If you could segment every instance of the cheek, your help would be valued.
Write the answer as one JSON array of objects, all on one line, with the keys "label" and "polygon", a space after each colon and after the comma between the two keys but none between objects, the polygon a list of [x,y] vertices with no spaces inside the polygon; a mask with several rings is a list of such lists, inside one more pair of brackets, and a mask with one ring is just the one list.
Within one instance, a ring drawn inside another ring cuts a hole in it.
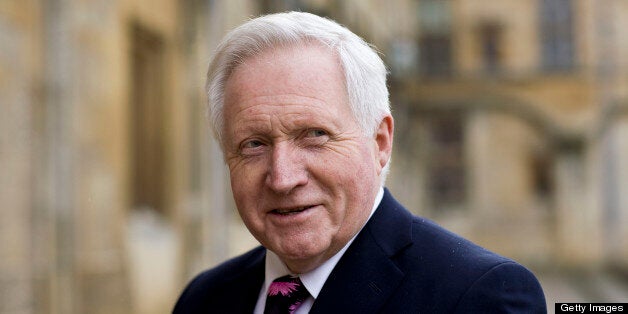
[{"label": "cheek", "polygon": [[362,189],[366,188],[377,174],[376,161],[369,147],[363,146],[356,146],[351,149],[344,150],[343,154],[339,154],[334,151],[330,153],[318,155],[308,161],[312,164],[316,166],[312,172],[326,186],[334,189],[341,189],[349,196],[360,194]]},{"label": "cheek", "polygon": [[235,203],[236,208],[240,217],[249,230],[255,235],[261,227],[260,222],[261,216],[260,218],[257,206],[258,195],[249,177],[232,174],[231,185],[232,193]]},{"label": "cheek", "polygon": [[[353,179],[358,183],[363,183],[360,185],[368,185],[373,175],[377,175],[377,167],[376,169],[377,162],[372,150],[371,151],[368,147],[362,146],[349,158],[345,161],[345,165],[340,169],[346,176]],[[359,186],[354,188],[359,190]]]},{"label": "cheek", "polygon": [[259,183],[260,179],[263,175],[263,170],[265,167],[265,160],[255,160],[253,161],[240,161],[229,164],[230,177],[231,181],[231,185],[234,190],[239,189],[243,189],[245,190],[255,186]]},{"label": "cheek", "polygon": [[251,199],[254,199],[257,192],[256,187],[260,187],[256,182],[255,175],[253,171],[249,171],[246,167],[238,167],[238,168],[230,170],[230,181],[234,199],[238,208],[242,208],[244,209],[252,206]]}]

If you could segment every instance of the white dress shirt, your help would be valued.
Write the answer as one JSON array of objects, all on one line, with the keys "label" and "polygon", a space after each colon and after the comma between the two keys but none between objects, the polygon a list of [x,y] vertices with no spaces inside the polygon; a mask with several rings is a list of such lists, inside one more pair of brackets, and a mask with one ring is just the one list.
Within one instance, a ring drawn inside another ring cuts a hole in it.
[{"label": "white dress shirt", "polygon": [[[325,282],[340,259],[362,229],[359,230],[353,238],[349,240],[347,244],[337,253],[318,267],[309,272],[298,275],[310,295],[297,310],[296,314],[308,313],[319,294]],[[263,314],[267,295],[268,289],[273,280],[285,275],[291,274],[287,267],[274,252],[267,250],[265,262],[265,280],[259,294],[254,313],[257,314]],[[383,187],[381,187],[376,197],[370,214],[365,223],[369,220],[382,200],[384,192]]]}]

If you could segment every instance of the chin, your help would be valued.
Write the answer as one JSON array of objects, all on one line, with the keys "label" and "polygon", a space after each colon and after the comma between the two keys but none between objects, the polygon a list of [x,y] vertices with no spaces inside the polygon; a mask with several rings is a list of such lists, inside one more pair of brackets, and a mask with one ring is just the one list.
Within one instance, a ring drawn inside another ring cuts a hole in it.
[{"label": "chin", "polygon": [[[296,265],[300,268],[309,268],[305,271],[308,271],[318,266],[319,262],[328,258],[326,255],[326,248],[322,248],[318,246],[312,246],[311,243],[305,243],[302,245],[295,245],[295,243],[290,244],[279,249],[273,250],[286,264],[288,264],[292,271],[295,271],[293,264]],[[301,274],[304,271],[300,271]]]},{"label": "chin", "polygon": [[275,252],[281,257],[292,260],[306,260],[315,258],[315,257],[323,254],[324,250],[317,247],[312,246],[310,242],[302,245],[292,243],[287,246],[283,246]]}]

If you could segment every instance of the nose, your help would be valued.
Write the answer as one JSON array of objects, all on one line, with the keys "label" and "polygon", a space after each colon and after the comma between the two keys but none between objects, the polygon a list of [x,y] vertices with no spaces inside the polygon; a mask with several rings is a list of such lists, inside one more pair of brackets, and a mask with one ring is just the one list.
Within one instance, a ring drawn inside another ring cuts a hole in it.
[{"label": "nose", "polygon": [[276,193],[286,195],[298,187],[307,184],[308,178],[305,161],[298,148],[294,147],[288,142],[281,142],[273,146],[272,158],[269,163],[269,167],[266,178],[266,185]]}]

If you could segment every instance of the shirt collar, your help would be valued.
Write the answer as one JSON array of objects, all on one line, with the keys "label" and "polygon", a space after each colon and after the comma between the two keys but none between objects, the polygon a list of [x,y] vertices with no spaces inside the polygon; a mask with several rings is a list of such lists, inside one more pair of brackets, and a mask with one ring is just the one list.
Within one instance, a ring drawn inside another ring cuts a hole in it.
[{"label": "shirt collar", "polygon": [[[300,275],[299,276],[304,285],[312,297],[316,299],[322,289],[325,282],[340,259],[360,232],[361,228],[351,240],[338,252],[333,256],[318,267],[311,271]],[[291,273],[287,267],[274,252],[267,250],[265,265],[265,280],[261,295],[265,295],[269,287],[273,280],[280,277]],[[384,191],[383,187],[380,187],[369,216],[364,225],[368,222],[379,205],[383,197]]]}]

